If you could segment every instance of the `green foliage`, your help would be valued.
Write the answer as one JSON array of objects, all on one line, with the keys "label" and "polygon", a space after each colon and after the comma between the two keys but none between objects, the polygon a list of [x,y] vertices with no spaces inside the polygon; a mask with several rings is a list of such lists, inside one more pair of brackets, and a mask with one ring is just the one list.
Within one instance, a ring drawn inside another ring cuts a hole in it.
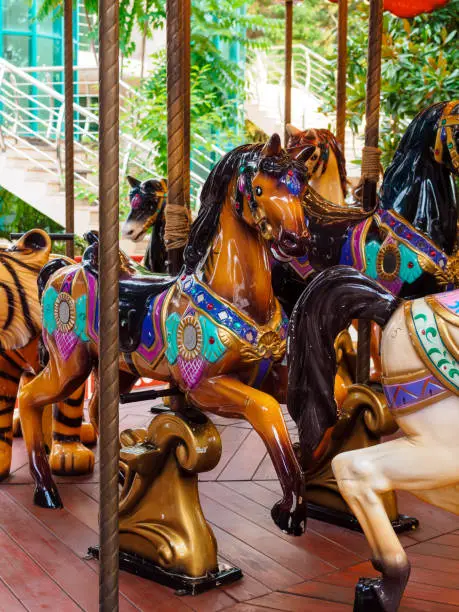
[{"label": "green foliage", "polygon": [[[25,232],[35,228],[40,228],[50,233],[62,232],[64,228],[4,188],[0,187],[0,238],[10,239],[10,233]],[[53,242],[53,253],[65,253],[65,242]],[[85,246],[84,241],[78,237],[76,239],[76,253],[81,253]]]},{"label": "green foliage", "polygon": [[[383,152],[383,164],[388,165],[409,121],[423,108],[433,103],[459,97],[459,49],[457,42],[459,27],[459,0],[452,0],[444,8],[408,20],[398,18],[386,12],[384,16],[384,30],[382,55],[381,106],[381,138],[380,147]],[[365,109],[367,39],[368,35],[368,4],[360,0],[350,6],[349,10],[347,120],[351,128],[356,132],[361,125]],[[332,103],[323,110],[329,111],[334,110]],[[334,86],[329,82],[326,87]]]},{"label": "green foliage", "polygon": [[[154,30],[164,24],[165,20],[165,0],[119,0],[120,38],[120,50],[124,57],[129,57],[135,50],[136,46],[132,36],[135,27],[137,26],[140,31],[145,33],[148,39],[151,37]],[[63,4],[61,0],[43,0],[39,8],[37,16],[39,20],[53,13],[57,16],[62,16],[63,10]],[[88,16],[98,16],[98,0],[84,0],[84,6]],[[92,40],[96,40],[98,35],[96,28],[88,34]],[[74,6],[76,9],[77,4],[76,0],[74,0]]]},{"label": "green foliage", "polygon": [[[337,5],[325,0],[314,2],[304,1],[293,6],[293,43],[300,43],[321,54],[331,53],[334,42],[334,30],[337,20]],[[284,25],[285,15],[285,4],[282,2],[274,4],[271,0],[257,0],[251,3],[250,12],[261,14],[266,19],[270,20],[272,24],[267,36],[272,43],[278,45],[284,44],[285,29]]]}]

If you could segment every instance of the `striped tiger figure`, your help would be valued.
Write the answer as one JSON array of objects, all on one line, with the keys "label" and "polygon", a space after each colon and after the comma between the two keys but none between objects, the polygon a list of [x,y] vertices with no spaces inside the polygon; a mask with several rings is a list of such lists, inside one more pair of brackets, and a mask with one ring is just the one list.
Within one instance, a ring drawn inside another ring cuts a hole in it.
[{"label": "striped tiger figure", "polygon": [[[50,258],[51,242],[46,232],[38,229],[26,233],[21,239],[9,247],[0,249],[0,479],[6,478],[10,471],[12,454],[13,432],[13,414],[19,387],[34,377],[41,369],[39,350],[41,331],[41,308],[38,295],[37,278],[40,271]],[[81,435],[84,395],[84,386],[66,400],[53,406],[51,444],[49,460],[53,473],[68,475],[84,474],[92,472],[94,465],[94,453],[81,443]],[[86,438],[95,440],[95,432],[86,431]],[[94,429],[86,423],[87,428]]]}]

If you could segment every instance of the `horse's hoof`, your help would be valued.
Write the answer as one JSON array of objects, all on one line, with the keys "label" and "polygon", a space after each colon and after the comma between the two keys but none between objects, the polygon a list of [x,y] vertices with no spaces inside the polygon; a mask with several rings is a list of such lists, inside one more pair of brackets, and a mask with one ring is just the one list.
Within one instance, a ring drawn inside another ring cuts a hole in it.
[{"label": "horse's hoof", "polygon": [[387,612],[383,606],[378,595],[378,591],[380,591],[382,584],[382,580],[379,578],[375,579],[365,578],[360,578],[355,590],[354,612]]},{"label": "horse's hoof", "polygon": [[306,521],[306,507],[301,504],[292,512],[288,509],[282,507],[282,502],[279,502],[274,505],[271,511],[271,515],[274,522],[282,531],[290,535],[299,536],[304,533]]},{"label": "horse's hoof", "polygon": [[67,443],[57,442],[53,442],[51,453],[49,457],[49,463],[53,474],[68,476],[86,475],[93,472],[95,460],[94,453],[79,442],[71,442]]},{"label": "horse's hoof", "polygon": [[51,489],[47,489],[43,487],[37,486],[34,493],[34,504],[40,507],[47,509],[59,509],[63,508],[63,504],[60,497],[59,493],[56,487],[54,485]]}]

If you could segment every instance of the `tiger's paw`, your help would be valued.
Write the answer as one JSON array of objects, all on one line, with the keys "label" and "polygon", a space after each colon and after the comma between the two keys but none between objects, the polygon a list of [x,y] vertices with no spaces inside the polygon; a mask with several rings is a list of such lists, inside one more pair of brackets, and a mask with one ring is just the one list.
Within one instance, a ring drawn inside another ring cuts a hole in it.
[{"label": "tiger's paw", "polygon": [[94,453],[80,442],[53,442],[52,448],[49,457],[49,463],[53,474],[70,476],[91,474],[93,472],[95,460]]},{"label": "tiger's paw", "polygon": [[10,472],[12,456],[12,446],[3,441],[0,441],[0,481],[4,480],[9,476]]},{"label": "tiger's paw", "polygon": [[81,441],[84,445],[91,446],[96,444],[98,439],[98,433],[96,429],[91,422],[83,422],[81,426],[80,437]]}]

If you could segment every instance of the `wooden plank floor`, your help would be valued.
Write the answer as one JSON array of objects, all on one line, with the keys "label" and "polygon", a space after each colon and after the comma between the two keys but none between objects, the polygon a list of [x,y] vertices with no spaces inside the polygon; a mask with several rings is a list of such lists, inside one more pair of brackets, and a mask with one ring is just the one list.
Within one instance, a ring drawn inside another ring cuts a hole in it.
[{"label": "wooden plank floor", "polygon": [[[124,611],[205,612],[228,610],[243,612],[266,612],[270,610],[303,611],[352,611],[354,586],[360,575],[375,575],[368,561],[369,549],[362,535],[309,519],[307,534],[296,539],[281,533],[270,520],[270,508],[279,498],[280,489],[271,463],[259,438],[245,422],[214,417],[223,440],[223,456],[217,468],[202,477],[200,485],[203,509],[217,537],[221,559],[240,566],[245,574],[243,580],[231,586],[193,597],[179,597],[171,590],[125,573],[120,576],[120,609]],[[98,563],[85,558],[87,549],[98,541],[98,464],[91,478],[57,478],[65,506],[61,511],[44,511],[32,505],[32,487],[22,440],[14,439],[13,473],[8,480],[0,485],[0,612],[52,609],[57,612],[79,610],[96,611],[98,607]],[[408,494],[400,494],[399,501],[400,511],[420,518],[420,529],[402,537],[413,566],[412,575],[401,609],[442,612],[459,608],[459,518],[425,504]],[[147,412],[151,402],[121,406],[120,428],[145,426],[152,416]],[[289,421],[292,438],[296,436],[294,425]]]}]

